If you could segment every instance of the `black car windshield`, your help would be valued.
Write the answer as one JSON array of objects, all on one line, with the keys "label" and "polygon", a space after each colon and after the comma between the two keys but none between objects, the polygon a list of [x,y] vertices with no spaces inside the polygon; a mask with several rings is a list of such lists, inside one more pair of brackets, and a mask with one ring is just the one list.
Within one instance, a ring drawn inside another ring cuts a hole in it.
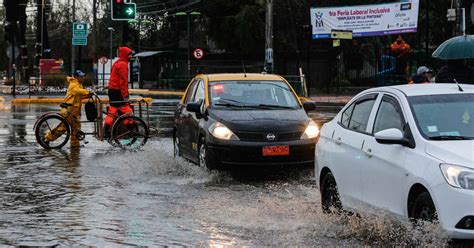
[{"label": "black car windshield", "polygon": [[408,98],[416,120],[419,130],[425,138],[432,140],[459,140],[474,139],[474,94],[444,94],[442,95],[436,95],[414,96]]},{"label": "black car windshield", "polygon": [[284,109],[295,109],[300,108],[299,102],[287,83],[283,81],[219,81],[217,82],[209,82],[209,94],[212,106],[218,106],[234,108],[243,108]]}]

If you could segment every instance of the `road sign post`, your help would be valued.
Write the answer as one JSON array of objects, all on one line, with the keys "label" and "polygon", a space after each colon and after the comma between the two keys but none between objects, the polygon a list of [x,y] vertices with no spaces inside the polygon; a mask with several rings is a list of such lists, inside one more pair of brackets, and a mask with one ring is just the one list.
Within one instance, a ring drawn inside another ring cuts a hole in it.
[{"label": "road sign post", "polygon": [[86,23],[75,22],[74,24],[73,22],[73,32],[72,45],[79,46],[85,46],[87,45],[88,29],[88,24]]},{"label": "road sign post", "polygon": [[199,60],[203,58],[204,54],[203,50],[199,48],[198,48],[193,51],[193,55],[195,58],[195,59]]},{"label": "road sign post", "polygon": [[87,46],[87,38],[77,37],[73,37],[72,40],[72,45],[79,46]]},{"label": "road sign post", "polygon": [[353,39],[353,34],[352,30],[340,30],[332,29],[331,32],[331,38],[334,39]]}]

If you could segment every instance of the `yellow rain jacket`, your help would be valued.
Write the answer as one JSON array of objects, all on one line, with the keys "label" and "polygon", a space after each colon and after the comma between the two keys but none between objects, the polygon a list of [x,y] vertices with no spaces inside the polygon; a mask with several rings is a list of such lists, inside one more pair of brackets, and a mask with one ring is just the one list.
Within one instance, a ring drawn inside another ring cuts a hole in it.
[{"label": "yellow rain jacket", "polygon": [[63,102],[67,104],[72,104],[72,106],[68,108],[71,114],[76,116],[80,116],[81,112],[82,102],[83,99],[88,97],[89,91],[85,89],[84,88],[75,77],[67,77],[67,80],[69,83],[68,89],[66,95]]}]

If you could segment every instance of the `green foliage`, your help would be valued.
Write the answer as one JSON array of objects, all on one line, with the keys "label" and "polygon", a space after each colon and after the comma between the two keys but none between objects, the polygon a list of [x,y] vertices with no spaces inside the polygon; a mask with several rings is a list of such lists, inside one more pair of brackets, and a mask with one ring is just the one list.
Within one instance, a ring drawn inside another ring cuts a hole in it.
[{"label": "green foliage", "polygon": [[264,5],[249,1],[233,1],[205,0],[204,2],[203,14],[207,17],[208,23],[207,32],[211,39],[215,41],[218,47],[227,51],[232,52],[240,53],[244,56],[249,56],[258,53],[262,53],[264,46],[265,19],[264,18]]}]

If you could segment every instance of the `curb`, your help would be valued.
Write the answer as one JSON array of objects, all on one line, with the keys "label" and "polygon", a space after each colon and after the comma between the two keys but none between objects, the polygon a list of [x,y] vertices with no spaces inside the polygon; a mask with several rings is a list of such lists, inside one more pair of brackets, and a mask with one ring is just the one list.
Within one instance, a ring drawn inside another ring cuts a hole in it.
[{"label": "curb", "polygon": [[180,96],[180,97],[184,95],[184,92],[180,91],[161,91],[142,89],[129,89],[129,93],[131,94],[135,94],[152,95],[167,95],[176,96]]},{"label": "curb", "polygon": [[[11,100],[11,104],[59,104],[63,102],[63,98],[37,98],[31,99],[23,98],[21,99],[13,99]],[[137,101],[142,99],[143,100],[150,104],[154,100],[151,98],[132,98],[129,100],[135,100]],[[107,98],[100,98],[101,102],[104,103],[108,103],[109,99]],[[89,101],[89,99],[84,99],[81,103],[85,103]]]}]

